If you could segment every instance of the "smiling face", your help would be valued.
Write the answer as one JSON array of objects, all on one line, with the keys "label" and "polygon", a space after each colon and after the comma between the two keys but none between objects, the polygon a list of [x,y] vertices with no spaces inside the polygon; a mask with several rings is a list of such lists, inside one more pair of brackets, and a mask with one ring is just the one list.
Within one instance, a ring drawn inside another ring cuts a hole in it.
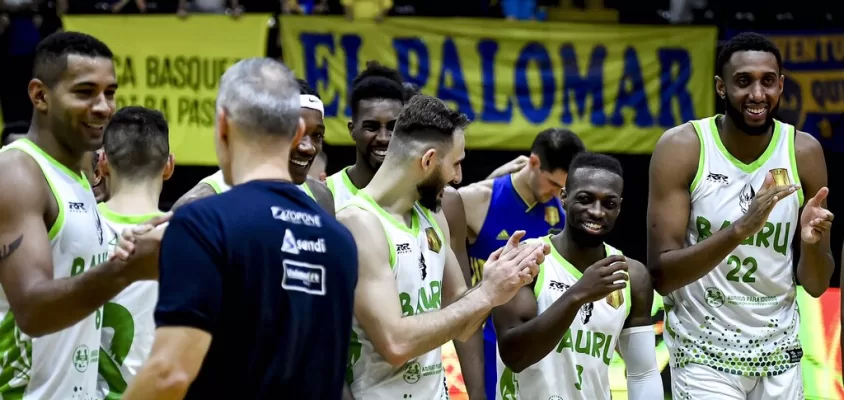
[{"label": "smiling face", "polygon": [[585,167],[576,169],[568,178],[569,182],[566,199],[563,204],[566,212],[566,224],[572,238],[579,246],[592,247],[603,244],[607,236],[612,230],[620,212],[621,196],[623,188],[623,180],[619,175],[603,169]]},{"label": "smiling face", "polygon": [[301,117],[305,124],[305,132],[302,138],[295,147],[291,148],[289,159],[289,167],[292,181],[296,184],[301,184],[305,182],[309,171],[317,155],[322,151],[325,132],[324,120],[320,111],[307,108],[301,108]]},{"label": "smiling face", "polygon": [[377,170],[383,162],[392,134],[395,124],[403,105],[400,101],[392,99],[369,99],[359,101],[358,114],[355,120],[349,123],[349,127],[354,140],[358,157],[363,157],[373,170]]},{"label": "smiling face", "polygon": [[779,100],[783,90],[784,77],[780,73],[780,69],[775,55],[765,51],[739,51],[732,55],[722,70],[724,77],[716,77],[716,90],[723,99],[726,112],[732,122],[743,132],[750,135],[761,135],[767,133],[773,124],[773,119],[779,107]]},{"label": "smiling face", "polygon": [[50,87],[35,78],[30,84],[30,95],[37,111],[45,113],[53,133],[61,144],[80,153],[98,150],[102,145],[104,129],[110,120],[116,109],[115,96],[117,81],[111,59],[103,57],[88,57],[72,54],[67,56],[67,66],[56,83]]}]

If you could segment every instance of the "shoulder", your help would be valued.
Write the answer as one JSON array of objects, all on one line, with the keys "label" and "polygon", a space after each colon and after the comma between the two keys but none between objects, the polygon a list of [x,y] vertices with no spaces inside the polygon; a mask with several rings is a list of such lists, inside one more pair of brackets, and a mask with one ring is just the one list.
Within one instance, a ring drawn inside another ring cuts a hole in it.
[{"label": "shoulder", "polygon": [[798,158],[807,157],[815,157],[823,154],[823,149],[819,141],[815,137],[808,133],[801,131],[795,129],[794,146],[796,155]]},{"label": "shoulder", "polygon": [[644,293],[642,292],[652,293],[653,289],[651,281],[651,277],[645,265],[641,262],[635,259],[628,257],[626,260],[628,268],[629,284],[632,293]]},{"label": "shoulder", "polygon": [[221,198],[225,193],[218,196],[197,197],[192,201],[174,209],[174,213],[170,221],[170,225],[179,224],[191,227],[195,229],[202,229],[213,226],[218,226],[220,222],[218,210],[221,205]]},{"label": "shoulder", "polygon": [[469,204],[476,205],[489,200],[492,195],[495,179],[488,179],[483,181],[473,183],[456,190],[465,204]]},{"label": "shoulder", "polygon": [[213,186],[203,180],[198,183],[186,193],[179,198],[173,205],[171,209],[175,210],[185,205],[200,199],[216,195],[217,193]]},{"label": "shoulder", "polygon": [[465,214],[464,203],[461,195],[458,190],[450,186],[447,186],[444,192],[442,202],[442,212],[447,220],[453,223],[461,223],[465,224]]},{"label": "shoulder", "polygon": [[3,172],[0,176],[0,202],[8,209],[20,210],[22,206],[29,208],[34,206],[41,207],[46,206],[46,200],[50,191],[44,173],[34,158],[23,151],[11,149],[0,153],[0,168]]},{"label": "shoulder", "polygon": [[350,230],[354,234],[357,232],[366,232],[367,229],[377,228],[380,224],[380,222],[377,217],[369,211],[357,206],[353,203],[349,203],[336,213],[336,219]]},{"label": "shoulder", "polygon": [[335,209],[334,211],[335,206],[333,196],[327,185],[312,177],[308,176],[305,183],[311,191],[318,204],[322,206],[325,211],[334,216]]},{"label": "shoulder", "polygon": [[660,138],[657,142],[654,152],[660,150],[664,151],[679,150],[686,152],[699,151],[700,147],[700,141],[696,130],[690,121],[667,130]]},{"label": "shoulder", "polygon": [[672,181],[686,180],[690,184],[698,169],[701,147],[700,140],[693,124],[689,122],[670,129],[663,134],[657,142],[653,152],[650,167],[651,173],[660,173],[660,176],[673,177]]},{"label": "shoulder", "polygon": [[[389,259],[389,254],[387,251],[387,238],[383,228],[378,217],[369,211],[352,204],[347,205],[337,212],[336,218],[338,222],[344,226],[348,231],[360,257],[370,260]],[[359,267],[364,268],[369,265],[360,265]]]}]

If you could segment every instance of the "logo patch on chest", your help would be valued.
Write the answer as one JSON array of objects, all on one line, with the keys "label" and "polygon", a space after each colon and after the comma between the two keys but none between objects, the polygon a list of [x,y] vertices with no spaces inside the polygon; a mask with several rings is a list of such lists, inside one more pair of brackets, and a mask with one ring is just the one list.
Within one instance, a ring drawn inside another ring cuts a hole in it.
[{"label": "logo patch on chest", "polygon": [[745,215],[748,211],[751,203],[755,197],[755,191],[750,183],[747,183],[744,187],[740,193],[739,198],[739,204],[742,211]]},{"label": "logo patch on chest", "polygon": [[617,309],[624,304],[624,298],[623,294],[621,290],[616,290],[608,295],[606,298],[606,302],[615,309]]},{"label": "logo patch on chest", "polygon": [[560,216],[558,208],[555,206],[545,206],[545,221],[548,225],[553,226],[560,222]]},{"label": "logo patch on chest", "polygon": [[426,238],[427,238],[428,249],[436,253],[440,252],[442,245],[441,239],[439,237],[436,231],[433,227],[429,227],[425,229]]}]

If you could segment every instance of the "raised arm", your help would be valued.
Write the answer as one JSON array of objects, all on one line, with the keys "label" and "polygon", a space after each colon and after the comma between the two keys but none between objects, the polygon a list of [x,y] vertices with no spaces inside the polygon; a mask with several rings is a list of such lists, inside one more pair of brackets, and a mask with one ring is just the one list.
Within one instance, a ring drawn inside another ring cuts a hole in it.
[{"label": "raised arm", "polygon": [[628,258],[628,271],[630,279],[631,304],[630,313],[619,338],[619,350],[625,362],[627,373],[627,383],[629,398],[633,400],[662,399],[664,395],[664,390],[656,358],[651,314],[653,302],[653,290],[650,276],[645,266],[638,261]]},{"label": "raised arm", "polygon": [[182,196],[175,202],[171,208],[171,211],[174,211],[180,207],[184,205],[200,199],[202,198],[209,197],[216,194],[216,192],[212,186],[208,184],[203,182],[199,182],[190,190]]},{"label": "raised arm", "polygon": [[803,286],[807,293],[816,298],[821,296],[828,287],[835,267],[831,251],[830,238],[830,230],[834,216],[828,211],[826,197],[828,193],[827,183],[828,175],[824,154],[820,143],[812,136],[804,132],[796,131],[795,144],[797,167],[805,197],[805,203],[801,212],[800,257],[796,272],[798,282]]},{"label": "raised arm", "polygon": [[498,339],[499,353],[504,364],[514,372],[519,372],[541,360],[557,346],[570,326],[579,309],[582,305],[602,298],[616,290],[623,289],[627,284],[614,282],[624,279],[612,275],[617,271],[626,271],[627,265],[623,256],[610,256],[590,266],[576,284],[564,292],[547,310],[538,314],[535,289],[524,286],[515,297],[507,303],[493,310],[493,321]]},{"label": "raised arm", "polygon": [[527,164],[529,160],[529,156],[521,155],[516,158],[499,167],[492,172],[486,179],[492,179],[517,172]]},{"label": "raised arm", "polygon": [[508,289],[515,292],[517,286],[526,283],[518,273],[532,261],[527,258],[536,254],[536,249],[525,246],[502,256],[502,266],[506,263],[507,275],[517,280],[506,279],[506,284],[489,283],[481,290],[471,291],[450,305],[439,310],[416,315],[404,315],[400,305],[399,297],[389,263],[388,243],[378,220],[373,214],[355,207],[348,207],[338,212],[337,219],[350,230],[358,246],[359,268],[359,279],[355,294],[355,316],[373,343],[376,351],[393,366],[398,366],[441,345],[465,332],[469,326],[489,312],[507,293]]},{"label": "raised arm", "polygon": [[10,151],[0,155],[0,170],[4,171],[0,179],[0,283],[8,300],[18,326],[23,332],[32,337],[37,337],[56,332],[69,327],[89,316],[133,281],[129,274],[128,264],[120,261],[108,262],[96,266],[86,265],[84,273],[68,278],[54,279],[54,269],[51,246],[45,216],[55,203],[43,174],[34,160],[26,154],[16,151]]},{"label": "raised arm", "polygon": [[306,180],[306,184],[313,194],[317,203],[328,213],[332,216],[335,216],[335,206],[334,199],[332,194],[326,185],[318,180],[308,176]]},{"label": "raised arm", "polygon": [[665,295],[705,276],[723,260],[745,239],[761,230],[777,201],[795,192],[796,185],[775,186],[770,173],[754,198],[746,214],[726,228],[699,240],[695,245],[685,247],[685,237],[690,215],[691,204],[690,189],[697,171],[701,145],[692,124],[686,124],[667,131],[656,145],[650,164],[648,214],[648,266],[656,289],[660,294]]}]

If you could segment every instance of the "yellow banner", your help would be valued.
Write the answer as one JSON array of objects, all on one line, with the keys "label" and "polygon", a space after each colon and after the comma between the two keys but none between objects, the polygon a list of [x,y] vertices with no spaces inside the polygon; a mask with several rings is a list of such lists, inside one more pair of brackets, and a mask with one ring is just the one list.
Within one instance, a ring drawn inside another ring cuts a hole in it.
[{"label": "yellow banner", "polygon": [[423,92],[445,100],[475,121],[466,134],[468,148],[524,150],[529,147],[538,132],[549,127],[568,127],[578,134],[590,150],[599,152],[650,153],[662,133],[673,126],[714,113],[713,86],[716,29],[708,27],[651,27],[562,23],[521,23],[492,20],[393,18],[382,23],[348,22],[340,17],[286,16],[281,19],[281,35],[285,63],[320,92],[325,104],[328,143],[351,144],[346,124],[351,113],[348,101],[351,81],[365,66],[367,60],[377,60],[398,70],[407,81],[417,84]]},{"label": "yellow banner", "polygon": [[243,58],[264,56],[266,52],[267,26],[269,15],[244,15],[237,19],[220,15],[202,15],[195,14],[183,20],[175,16],[64,16],[63,21],[65,30],[87,33],[105,42],[112,50],[119,83],[117,94],[117,106],[139,105],[160,110],[169,122],[171,150],[179,164],[198,165],[217,165],[213,138],[215,103],[220,75],[230,66]]}]

